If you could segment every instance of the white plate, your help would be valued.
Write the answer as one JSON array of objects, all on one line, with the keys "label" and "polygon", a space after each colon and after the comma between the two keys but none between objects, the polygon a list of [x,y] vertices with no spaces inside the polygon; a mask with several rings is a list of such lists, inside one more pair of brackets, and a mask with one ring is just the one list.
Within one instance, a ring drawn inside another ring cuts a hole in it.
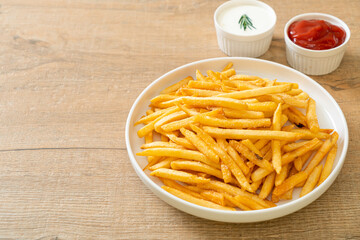
[{"label": "white plate", "polygon": [[[167,203],[178,209],[193,215],[204,218],[218,221],[229,222],[250,222],[263,221],[280,217],[294,212],[306,206],[315,200],[327,190],[336,178],[342,168],[345,158],[348,146],[348,127],[344,116],[339,106],[330,94],[316,82],[309,77],[291,68],[272,62],[258,59],[234,57],[219,58],[207,59],[182,66],[167,73],[156,80],[145,89],[136,100],[131,109],[128,116],[125,135],[128,154],[133,167],[140,178],[150,190]],[[299,191],[294,191],[293,199],[288,201],[280,201],[277,207],[262,210],[250,211],[231,211],[217,210],[203,207],[187,202],[172,195],[161,188],[162,184],[158,179],[149,175],[149,171],[144,172],[142,169],[146,166],[147,162],[145,157],[136,156],[135,153],[140,152],[140,147],[143,143],[143,139],[137,138],[137,132],[141,126],[134,127],[134,123],[143,115],[148,108],[151,98],[157,95],[163,89],[188,76],[194,76],[196,68],[205,73],[208,69],[219,71],[231,60],[234,64],[235,70],[239,73],[253,75],[271,79],[276,79],[281,82],[291,82],[298,83],[301,89],[308,93],[317,103],[317,111],[319,123],[322,128],[329,128],[334,129],[339,133],[338,150],[333,169],[329,177],[318,187],[302,198],[298,198]]]}]

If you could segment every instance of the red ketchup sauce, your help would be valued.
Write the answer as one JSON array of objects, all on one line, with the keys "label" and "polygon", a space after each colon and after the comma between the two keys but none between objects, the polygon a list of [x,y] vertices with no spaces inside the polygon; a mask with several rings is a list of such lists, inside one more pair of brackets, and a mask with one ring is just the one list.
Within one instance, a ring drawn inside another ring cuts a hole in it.
[{"label": "red ketchup sauce", "polygon": [[289,26],[288,33],[289,38],[296,44],[300,46],[308,49],[317,50],[324,50],[334,48],[340,45],[345,41],[346,35],[345,31],[340,27],[323,20],[317,20],[314,19],[310,20],[305,20],[297,21],[293,23]]}]

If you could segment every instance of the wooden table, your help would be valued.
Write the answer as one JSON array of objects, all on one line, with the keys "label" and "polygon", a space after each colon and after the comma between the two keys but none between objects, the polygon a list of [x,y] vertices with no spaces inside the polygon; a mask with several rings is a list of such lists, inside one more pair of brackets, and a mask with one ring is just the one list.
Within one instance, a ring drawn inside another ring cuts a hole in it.
[{"label": "wooden table", "polygon": [[183,213],[164,203],[148,190],[136,175],[129,162],[124,139],[124,130],[127,114],[136,97],[151,82],[171,69],[196,60],[226,56],[218,49],[213,22],[213,11],[224,1],[131,1],[91,1],[3,0],[0,6],[0,68],[0,238],[36,239],[229,239],[241,237],[245,239],[336,239],[360,239],[360,132],[359,128],[360,108],[360,0],[286,1],[264,0],[276,10],[278,20],[270,50],[260,58],[286,64],[283,26],[292,16],[307,12],[325,12],[339,17],[349,25],[352,35],[342,64],[336,71],[328,75],[314,77],[339,103],[347,118],[350,134],[350,143],[346,161],[341,173],[330,189],[316,201],[307,207],[286,217],[261,223],[245,224],[231,224],[209,221]]}]

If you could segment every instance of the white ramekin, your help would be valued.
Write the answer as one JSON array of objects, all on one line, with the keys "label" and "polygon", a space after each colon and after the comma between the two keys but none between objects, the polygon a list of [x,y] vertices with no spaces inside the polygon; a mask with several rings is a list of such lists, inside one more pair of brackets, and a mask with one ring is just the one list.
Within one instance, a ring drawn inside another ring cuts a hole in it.
[{"label": "white ramekin", "polygon": [[[286,45],[286,55],[289,65],[298,70],[306,74],[313,75],[322,75],[327,74],[337,69],[341,62],[346,49],[346,46],[350,38],[350,30],[346,24],[341,20],[333,16],[327,14],[317,13],[306,13],[294,17],[287,22],[284,29],[284,37]],[[293,43],[290,39],[288,35],[288,29],[291,24],[296,21],[305,20],[315,19],[324,20],[330,22],[331,24],[339,26],[343,28],[346,34],[345,42],[338,47],[326,50],[315,50],[307,49]]]},{"label": "white ramekin", "polygon": [[[262,55],[269,49],[271,42],[276,22],[276,15],[274,10],[268,5],[260,1],[248,0],[233,0],[224,3],[217,8],[214,14],[214,20],[217,36],[219,46],[222,51],[229,56],[254,57],[258,57]],[[266,30],[255,35],[245,35],[235,34],[228,31],[221,27],[218,21],[218,17],[221,12],[226,9],[230,7],[240,6],[238,5],[251,5],[260,7],[268,11],[272,19],[272,25]]]}]

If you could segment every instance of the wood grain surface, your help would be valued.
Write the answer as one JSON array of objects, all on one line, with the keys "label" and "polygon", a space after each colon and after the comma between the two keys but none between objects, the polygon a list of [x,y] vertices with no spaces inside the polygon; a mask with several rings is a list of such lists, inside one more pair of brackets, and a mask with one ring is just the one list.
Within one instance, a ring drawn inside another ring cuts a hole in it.
[{"label": "wood grain surface", "polygon": [[309,206],[291,215],[266,222],[249,224],[228,224],[201,219],[181,212],[161,201],[145,187],[132,168],[128,158],[124,137],[125,122],[130,108],[139,93],[154,80],[171,69],[196,60],[225,56],[218,48],[213,22],[213,12],[224,1],[187,1],[163,0],[159,1],[105,0],[52,1],[44,0],[5,0],[0,2],[0,206],[0,239],[260,239],[360,239],[360,74],[360,0],[291,0],[285,1],[263,0],[273,7],[277,14],[278,20],[270,50],[260,58],[287,65],[283,35],[283,27],[290,18],[298,14],[308,12],[322,12],[332,14],[344,20],[350,27],[352,35],[341,66],[329,75],[312,77],[331,93],[343,110],[349,126],[350,142],[346,161],[338,178],[326,193]]}]

